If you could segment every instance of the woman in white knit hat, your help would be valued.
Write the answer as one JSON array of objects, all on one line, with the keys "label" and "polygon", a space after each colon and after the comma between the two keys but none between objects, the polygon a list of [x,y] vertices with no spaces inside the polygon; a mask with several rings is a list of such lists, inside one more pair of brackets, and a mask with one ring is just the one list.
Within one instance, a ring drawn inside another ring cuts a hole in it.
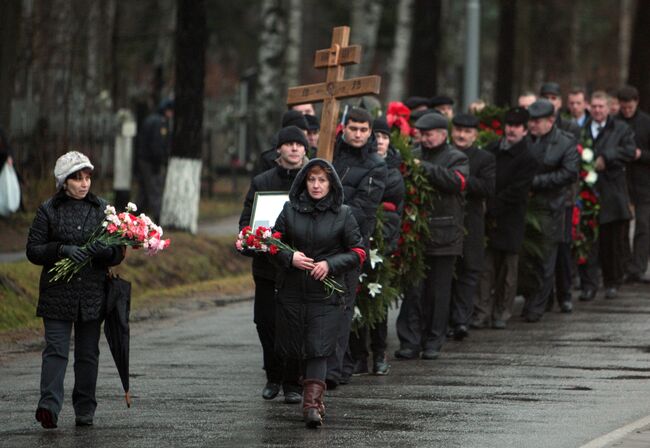
[{"label": "woman in white knit hat", "polygon": [[[77,426],[92,426],[97,403],[95,397],[99,352],[98,346],[101,323],[101,310],[104,299],[106,278],[108,267],[119,264],[125,256],[122,247],[107,247],[99,243],[81,249],[104,218],[104,212],[107,202],[90,192],[94,167],[85,155],[71,150],[57,160],[54,170],[57,192],[39,207],[29,233],[26,251],[28,259],[34,264],[43,266],[40,279],[37,315],[44,320],[45,347],[43,351],[40,388],[41,394],[36,413],[36,418],[44,428],[56,428],[64,397],[64,378],[67,365],[72,328],[74,327],[74,366],[75,380],[72,398]],[[56,262],[67,257],[78,263],[91,259],[72,279],[53,281],[50,271]]]}]

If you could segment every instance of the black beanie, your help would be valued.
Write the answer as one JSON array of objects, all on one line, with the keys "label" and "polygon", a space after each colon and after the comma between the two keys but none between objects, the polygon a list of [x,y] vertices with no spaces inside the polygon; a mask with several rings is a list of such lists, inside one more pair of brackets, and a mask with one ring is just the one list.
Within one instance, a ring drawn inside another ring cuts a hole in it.
[{"label": "black beanie", "polygon": [[304,132],[296,126],[289,126],[283,128],[279,131],[278,136],[276,148],[280,148],[283,144],[287,143],[296,142],[303,145],[306,150],[310,147]]},{"label": "black beanie", "polygon": [[306,119],[302,112],[294,110],[289,110],[283,114],[282,118],[282,122],[281,126],[284,128],[290,126],[296,126],[301,129],[308,130],[308,124]]},{"label": "black beanie", "polygon": [[379,117],[374,120],[373,125],[373,131],[376,132],[380,132],[390,136],[390,129],[386,120],[384,117]]}]

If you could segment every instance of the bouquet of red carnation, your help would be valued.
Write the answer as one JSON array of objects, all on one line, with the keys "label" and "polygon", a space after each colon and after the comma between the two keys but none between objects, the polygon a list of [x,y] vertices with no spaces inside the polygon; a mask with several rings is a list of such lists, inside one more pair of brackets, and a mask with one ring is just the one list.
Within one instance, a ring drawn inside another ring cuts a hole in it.
[{"label": "bouquet of red carnation", "polygon": [[[136,216],[131,213],[137,211],[137,206],[133,203],[128,203],[125,212],[118,214],[113,206],[109,205],[104,209],[105,219],[82,248],[86,248],[92,244],[99,241],[106,246],[129,246],[135,249],[144,248],[148,255],[154,255],[168,247],[170,243],[169,239],[162,240],[163,229],[154,223],[149,217],[144,214]],[[68,281],[86,265],[90,262],[90,257],[81,263],[76,263],[68,257],[57,262],[50,271],[54,274],[52,281],[64,280]]]},{"label": "bouquet of red carnation", "polygon": [[[272,255],[276,255],[281,250],[296,252],[297,250],[288,245],[281,240],[282,236],[281,232],[272,232],[272,230],[263,226],[258,226],[254,232],[251,226],[245,226],[238,235],[238,240],[241,244],[241,250],[248,249],[257,252],[267,252]],[[323,281],[329,296],[335,292],[343,293],[344,289],[337,281],[330,277],[326,277]]]}]

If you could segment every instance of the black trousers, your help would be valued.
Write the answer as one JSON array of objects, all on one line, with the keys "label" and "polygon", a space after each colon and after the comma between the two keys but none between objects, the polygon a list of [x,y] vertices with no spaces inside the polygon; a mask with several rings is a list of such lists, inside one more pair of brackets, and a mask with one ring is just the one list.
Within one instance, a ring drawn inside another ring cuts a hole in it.
[{"label": "black trousers", "polygon": [[633,252],[627,266],[627,274],[634,276],[641,276],[646,272],[650,251],[650,203],[638,203],[635,208],[635,224],[633,246]]},{"label": "black trousers", "polygon": [[275,341],[276,337],[275,328],[276,309],[275,308],[275,282],[258,276],[254,276],[255,288],[254,313],[254,321],[262,347],[264,367],[266,373],[267,381],[279,384],[283,384],[284,389],[298,387],[298,382],[300,375],[300,364],[299,360],[283,360],[275,351]]},{"label": "black trousers", "polygon": [[38,406],[50,410],[57,418],[62,408],[64,397],[64,378],[68,362],[71,334],[74,325],[74,387],[72,395],[73,408],[77,417],[93,417],[97,406],[96,397],[96,385],[98,372],[99,350],[99,341],[101,325],[101,321],[95,320],[86,322],[76,321],[66,321],[44,318],[45,341],[46,345],[42,353],[42,363],[40,387],[41,394]]},{"label": "black trousers", "polygon": [[629,245],[627,231],[627,221],[622,220],[600,225],[599,243],[600,260],[604,286],[607,288],[620,286],[623,282],[625,272],[624,267],[626,253],[629,253]]},{"label": "black trousers", "polygon": [[346,300],[343,319],[339,328],[339,333],[337,343],[336,352],[327,358],[327,373],[326,378],[331,381],[338,383],[342,376],[347,376],[351,374],[351,366],[347,362],[345,368],[346,371],[344,375],[344,359],[348,353],[350,333],[354,311],[354,303],[356,299],[356,287],[358,283],[359,269],[354,269],[347,273],[345,282],[347,290],[352,292],[348,292],[345,299]]},{"label": "black trousers", "polygon": [[553,288],[556,262],[558,247],[558,242],[545,235],[540,245],[541,253],[541,257],[534,260],[537,284],[532,295],[526,299],[522,315],[529,318],[536,319],[540,318],[544,313],[546,309],[546,303],[550,295]]},{"label": "black trousers", "polygon": [[[473,263],[467,261],[465,257],[459,257],[456,263],[455,278],[452,285],[451,314],[451,323],[453,328],[462,325],[469,326],[473,315],[474,303],[478,300],[479,284],[479,280],[482,270],[476,267],[476,261]],[[482,258],[480,262],[485,262]]]},{"label": "black trousers", "polygon": [[427,256],[426,261],[427,269],[427,276],[421,282],[406,293],[397,322],[397,331],[401,347],[415,349],[415,350],[428,349],[440,350],[445,341],[449,319],[453,273],[456,256]]},{"label": "black trousers", "polygon": [[369,355],[368,346],[368,336],[370,340],[370,350],[372,351],[374,359],[383,359],[387,346],[387,315],[386,318],[380,322],[375,323],[374,328],[366,326],[359,328],[357,332],[350,332],[349,349],[351,356],[354,361],[367,359]]},{"label": "black trousers", "polygon": [[552,305],[555,296],[557,303],[561,304],[565,302],[571,302],[572,296],[571,296],[573,265],[573,260],[571,252],[571,243],[562,242],[558,244],[555,268],[555,294],[551,293],[548,298],[548,302]]}]

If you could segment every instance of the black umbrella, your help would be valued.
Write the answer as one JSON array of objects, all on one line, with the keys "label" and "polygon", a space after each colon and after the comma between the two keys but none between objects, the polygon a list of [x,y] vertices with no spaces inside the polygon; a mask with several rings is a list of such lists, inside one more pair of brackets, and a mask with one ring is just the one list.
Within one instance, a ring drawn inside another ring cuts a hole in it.
[{"label": "black umbrella", "polygon": [[129,322],[131,291],[131,283],[111,274],[108,279],[104,329],[104,332],[124,388],[127,407],[131,407],[131,398],[129,390],[129,355],[130,335]]}]

